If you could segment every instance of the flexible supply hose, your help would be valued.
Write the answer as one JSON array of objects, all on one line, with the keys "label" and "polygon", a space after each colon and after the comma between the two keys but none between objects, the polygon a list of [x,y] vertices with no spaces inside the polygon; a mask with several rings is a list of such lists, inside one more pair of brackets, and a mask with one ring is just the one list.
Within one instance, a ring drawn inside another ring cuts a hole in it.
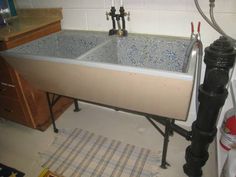
[{"label": "flexible supply hose", "polygon": [[228,36],[226,34],[217,23],[215,20],[214,15],[214,13],[213,8],[214,10],[214,5],[210,4],[210,8],[209,12],[211,20],[216,29],[218,30],[221,35],[226,36]]},{"label": "flexible supply hose", "polygon": [[225,33],[225,32],[218,24],[215,19],[214,14],[214,4],[210,4],[210,10],[209,11],[211,20],[214,26],[217,28],[221,35],[225,36],[226,37],[231,40],[234,44],[235,47],[236,45],[236,40]]},{"label": "flexible supply hose", "polygon": [[210,19],[205,15],[200,6],[198,0],[194,0],[196,7],[198,11],[207,23],[219,33],[224,36],[231,40],[234,44],[234,45],[236,49],[236,40],[225,33],[223,29],[219,26],[214,17],[214,10],[213,10],[215,6],[214,1],[210,0],[210,18],[212,19]]},{"label": "flexible supply hose", "polygon": [[194,0],[196,7],[198,11],[207,23],[218,32],[220,33],[220,31],[218,31],[218,30],[211,21],[204,13],[201,8],[198,2],[198,0]]}]

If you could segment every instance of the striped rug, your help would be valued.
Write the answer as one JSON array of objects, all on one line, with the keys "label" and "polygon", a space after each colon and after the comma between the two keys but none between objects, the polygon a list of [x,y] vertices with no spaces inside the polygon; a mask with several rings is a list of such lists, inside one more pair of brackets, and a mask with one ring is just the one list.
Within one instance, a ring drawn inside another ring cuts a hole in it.
[{"label": "striped rug", "polygon": [[48,151],[40,153],[43,160],[42,167],[48,169],[52,172],[58,176],[71,177],[158,177],[158,167],[160,164],[160,153],[157,153],[145,148],[141,148],[130,144],[127,144],[117,140],[113,140],[106,137],[100,136],[85,130],[79,129],[74,129],[73,131],[69,131],[61,130],[57,137],[55,139]]}]

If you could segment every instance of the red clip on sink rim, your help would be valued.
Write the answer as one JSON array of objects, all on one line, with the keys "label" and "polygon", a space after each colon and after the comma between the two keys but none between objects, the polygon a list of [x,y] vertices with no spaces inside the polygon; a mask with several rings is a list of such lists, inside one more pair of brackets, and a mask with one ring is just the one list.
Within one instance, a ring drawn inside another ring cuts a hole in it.
[{"label": "red clip on sink rim", "polygon": [[201,27],[201,22],[199,20],[198,25],[197,32],[200,33]]}]

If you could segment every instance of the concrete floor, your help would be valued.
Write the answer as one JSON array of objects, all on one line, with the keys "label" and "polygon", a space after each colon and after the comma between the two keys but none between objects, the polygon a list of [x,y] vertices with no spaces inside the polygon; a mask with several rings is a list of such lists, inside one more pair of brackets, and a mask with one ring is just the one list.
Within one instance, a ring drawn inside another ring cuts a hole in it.
[{"label": "concrete floor", "polygon": [[[70,129],[77,127],[105,136],[126,142],[135,145],[157,150],[162,150],[162,144],[163,140],[159,133],[156,131],[144,117],[122,112],[117,112],[113,110],[84,103],[80,103],[81,111],[77,113],[73,113],[73,105],[57,120],[57,125],[59,129],[69,128]],[[47,131],[42,132],[25,127],[5,120],[0,120],[0,162],[18,169],[26,173],[26,177],[37,177],[41,170],[39,152],[43,152],[48,147],[55,137],[51,126]],[[166,170],[160,169],[160,173],[159,177],[182,177],[186,176],[183,172],[182,167],[185,162],[184,157],[186,147],[190,144],[183,138],[176,134],[170,140],[167,160],[172,165]],[[216,159],[216,155],[214,143],[210,148],[210,158],[204,168],[204,177],[217,177]]]}]

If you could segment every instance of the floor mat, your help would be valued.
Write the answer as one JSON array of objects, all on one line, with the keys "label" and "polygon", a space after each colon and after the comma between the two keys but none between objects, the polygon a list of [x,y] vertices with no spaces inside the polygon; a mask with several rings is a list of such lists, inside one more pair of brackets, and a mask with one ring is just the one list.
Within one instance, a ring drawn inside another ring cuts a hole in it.
[{"label": "floor mat", "polygon": [[21,172],[14,168],[12,168],[8,166],[4,165],[0,163],[0,177],[23,177],[25,174]]},{"label": "floor mat", "polygon": [[97,135],[88,131],[80,129],[75,129],[72,131],[60,131],[48,151],[40,153],[43,161],[42,167],[51,171],[54,175],[68,177],[154,177],[158,176],[158,172],[160,163],[160,152],[155,152],[148,149],[139,147],[116,140],[113,140],[103,136]]}]

